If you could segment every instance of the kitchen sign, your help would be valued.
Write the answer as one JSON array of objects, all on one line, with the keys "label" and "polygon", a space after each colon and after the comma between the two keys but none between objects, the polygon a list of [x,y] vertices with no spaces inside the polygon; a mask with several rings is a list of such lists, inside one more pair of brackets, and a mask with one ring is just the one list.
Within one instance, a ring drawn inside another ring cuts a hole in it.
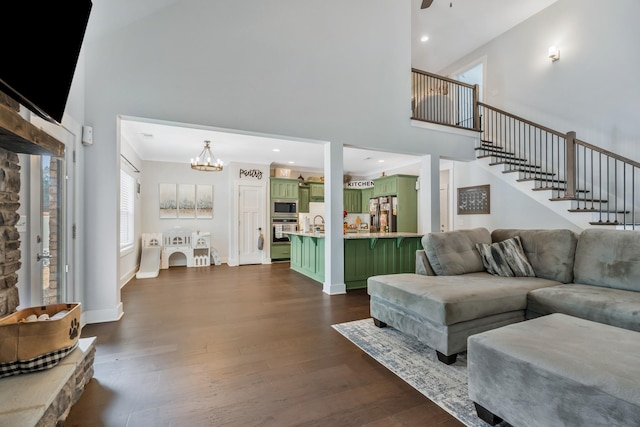
[{"label": "kitchen sign", "polygon": [[345,188],[369,188],[374,186],[374,184],[373,180],[362,180],[358,181],[350,181],[345,184]]}]

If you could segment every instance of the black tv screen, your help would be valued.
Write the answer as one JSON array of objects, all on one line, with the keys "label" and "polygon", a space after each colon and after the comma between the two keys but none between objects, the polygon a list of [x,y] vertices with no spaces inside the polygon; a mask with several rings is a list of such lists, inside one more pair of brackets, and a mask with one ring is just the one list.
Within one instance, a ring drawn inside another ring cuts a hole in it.
[{"label": "black tv screen", "polygon": [[89,17],[92,6],[91,0],[43,0],[35,2],[21,1],[2,1],[0,7],[0,25],[2,29],[2,40],[0,44],[0,90],[46,120],[61,123]]}]

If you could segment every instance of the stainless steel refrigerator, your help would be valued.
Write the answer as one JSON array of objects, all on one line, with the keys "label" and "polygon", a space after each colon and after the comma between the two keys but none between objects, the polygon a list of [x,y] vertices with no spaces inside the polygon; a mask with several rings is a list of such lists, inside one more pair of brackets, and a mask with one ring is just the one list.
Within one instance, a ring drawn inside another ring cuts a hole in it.
[{"label": "stainless steel refrigerator", "polygon": [[369,202],[370,224],[370,232],[379,232],[384,231],[393,232],[397,231],[397,196],[383,196],[381,197],[371,198]]}]

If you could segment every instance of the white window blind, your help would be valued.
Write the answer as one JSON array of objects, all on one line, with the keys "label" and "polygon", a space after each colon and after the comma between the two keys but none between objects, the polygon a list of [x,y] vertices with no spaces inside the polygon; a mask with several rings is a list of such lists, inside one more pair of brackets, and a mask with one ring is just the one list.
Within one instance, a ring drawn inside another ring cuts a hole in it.
[{"label": "white window blind", "polygon": [[133,177],[122,170],[120,172],[120,248],[121,250],[133,247],[134,239],[134,211],[135,189],[135,181]]}]

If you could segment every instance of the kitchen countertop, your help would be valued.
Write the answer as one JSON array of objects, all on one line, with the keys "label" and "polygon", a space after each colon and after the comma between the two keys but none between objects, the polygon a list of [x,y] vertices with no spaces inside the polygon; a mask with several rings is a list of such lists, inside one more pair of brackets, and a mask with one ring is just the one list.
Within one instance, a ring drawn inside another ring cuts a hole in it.
[{"label": "kitchen countertop", "polygon": [[[401,232],[372,232],[374,233],[360,231],[356,233],[348,233],[343,235],[343,239],[361,239],[384,238],[392,238],[415,237],[421,237],[424,235],[419,233]],[[287,234],[294,235],[321,238],[325,238],[325,233],[305,232],[296,231],[298,232],[283,232],[283,234]]]}]

